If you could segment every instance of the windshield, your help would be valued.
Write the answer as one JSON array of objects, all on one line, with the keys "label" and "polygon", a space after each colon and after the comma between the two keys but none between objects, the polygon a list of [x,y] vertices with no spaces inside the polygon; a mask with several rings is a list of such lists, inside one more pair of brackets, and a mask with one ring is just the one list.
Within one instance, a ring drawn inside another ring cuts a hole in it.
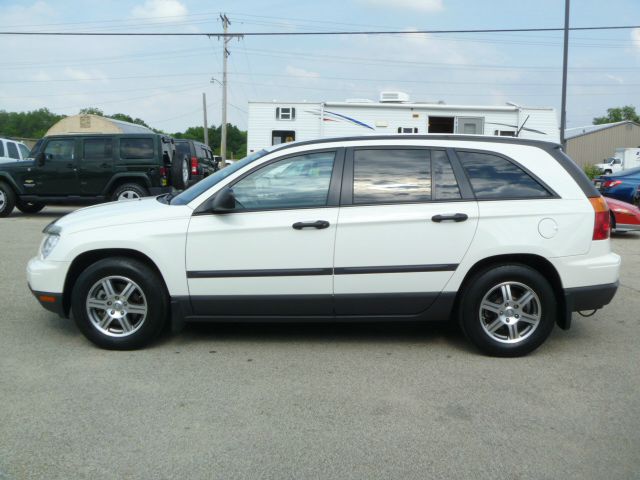
[{"label": "windshield", "polygon": [[31,150],[29,154],[28,158],[34,158],[38,151],[44,139],[39,139]]},{"label": "windshield", "polygon": [[218,183],[222,180],[245,166],[271,152],[266,149],[262,149],[216,172],[182,192],[170,201],[170,205],[184,205],[190,202],[210,188]]}]

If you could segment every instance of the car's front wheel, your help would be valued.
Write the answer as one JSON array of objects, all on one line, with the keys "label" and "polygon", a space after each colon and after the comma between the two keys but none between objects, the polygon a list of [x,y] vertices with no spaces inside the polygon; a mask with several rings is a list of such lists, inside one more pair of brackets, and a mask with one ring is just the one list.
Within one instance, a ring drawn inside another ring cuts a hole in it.
[{"label": "car's front wheel", "polygon": [[537,348],[545,341],[553,329],[556,319],[556,301],[554,293],[548,281],[539,272],[528,266],[519,264],[504,264],[492,266],[477,273],[466,283],[459,305],[459,322],[467,338],[484,353],[495,356],[510,357],[525,355]]},{"label": "car's front wheel", "polygon": [[101,260],[89,266],[78,278],[73,289],[71,303],[74,320],[83,334],[97,346],[108,349],[125,350],[140,348],[150,343],[162,330],[166,320],[168,299],[162,280],[152,268],[137,260],[123,257]]}]

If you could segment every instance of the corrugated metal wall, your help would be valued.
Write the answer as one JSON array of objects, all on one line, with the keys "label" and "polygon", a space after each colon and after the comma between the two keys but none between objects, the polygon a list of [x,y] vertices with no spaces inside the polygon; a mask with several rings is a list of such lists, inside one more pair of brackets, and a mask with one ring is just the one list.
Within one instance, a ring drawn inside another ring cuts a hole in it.
[{"label": "corrugated metal wall", "polygon": [[599,163],[604,159],[613,156],[616,148],[629,147],[640,147],[640,126],[633,124],[623,124],[576,137],[567,140],[567,145],[566,152],[578,165],[583,166],[591,164]]}]

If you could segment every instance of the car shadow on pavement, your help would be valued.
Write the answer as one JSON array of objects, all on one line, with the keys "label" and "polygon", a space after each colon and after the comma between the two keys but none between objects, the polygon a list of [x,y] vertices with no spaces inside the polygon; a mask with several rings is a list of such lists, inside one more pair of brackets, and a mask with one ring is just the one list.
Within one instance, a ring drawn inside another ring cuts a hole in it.
[{"label": "car shadow on pavement", "polygon": [[[457,325],[452,322],[363,322],[336,323],[302,322],[292,323],[190,323],[178,334],[182,343],[191,343],[216,341],[237,342],[328,343],[348,343],[361,344],[365,343],[386,345],[393,344],[437,344],[444,343],[451,347],[468,352],[474,352]],[[161,342],[168,341],[177,337],[170,335],[164,337]]]}]

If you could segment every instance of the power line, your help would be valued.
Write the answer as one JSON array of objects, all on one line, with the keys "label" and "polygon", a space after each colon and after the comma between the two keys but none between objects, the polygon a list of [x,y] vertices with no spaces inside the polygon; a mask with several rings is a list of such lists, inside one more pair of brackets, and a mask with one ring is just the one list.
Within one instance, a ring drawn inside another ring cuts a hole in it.
[{"label": "power line", "polygon": [[[480,33],[503,33],[526,32],[553,32],[564,31],[563,27],[547,27],[545,28],[523,28],[501,29],[475,29],[453,30],[389,30],[367,31],[314,31],[292,32],[241,32],[235,33],[213,32],[35,32],[13,31],[0,31],[0,35],[37,36],[186,36],[197,36],[218,37],[222,38],[244,36],[295,36],[370,35],[404,35],[427,34],[457,34]],[[639,29],[640,25],[624,25],[620,26],[606,26],[572,27],[568,29],[571,31],[618,30]]]}]

